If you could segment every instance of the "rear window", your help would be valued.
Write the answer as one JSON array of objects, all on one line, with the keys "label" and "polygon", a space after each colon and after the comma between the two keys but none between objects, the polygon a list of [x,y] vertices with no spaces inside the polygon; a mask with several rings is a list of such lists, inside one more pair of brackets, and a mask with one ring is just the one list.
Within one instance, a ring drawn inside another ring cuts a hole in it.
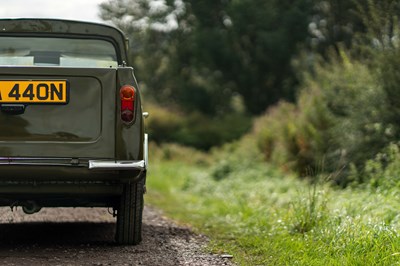
[{"label": "rear window", "polygon": [[0,37],[0,66],[49,66],[72,67],[97,67],[106,68],[118,66],[117,55],[114,45],[106,40],[92,39],[53,38],[23,37]]}]

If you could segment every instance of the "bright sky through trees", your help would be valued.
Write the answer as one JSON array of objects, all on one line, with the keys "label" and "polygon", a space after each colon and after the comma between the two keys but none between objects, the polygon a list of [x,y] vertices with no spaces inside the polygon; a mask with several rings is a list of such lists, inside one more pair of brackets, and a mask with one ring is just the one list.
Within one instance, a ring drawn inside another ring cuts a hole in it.
[{"label": "bright sky through trees", "polygon": [[61,1],[47,0],[15,0],[11,1],[1,1],[0,18],[57,18],[101,22],[101,20],[98,16],[99,9],[98,5],[105,0],[83,0],[85,1],[77,0]]}]

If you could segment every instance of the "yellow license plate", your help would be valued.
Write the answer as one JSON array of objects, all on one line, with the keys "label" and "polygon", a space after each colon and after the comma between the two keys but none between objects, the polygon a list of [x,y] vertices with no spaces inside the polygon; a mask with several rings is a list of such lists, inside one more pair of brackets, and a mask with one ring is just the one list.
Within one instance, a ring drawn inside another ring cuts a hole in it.
[{"label": "yellow license plate", "polygon": [[69,100],[69,84],[67,80],[0,80],[0,103],[36,104],[67,104]]}]

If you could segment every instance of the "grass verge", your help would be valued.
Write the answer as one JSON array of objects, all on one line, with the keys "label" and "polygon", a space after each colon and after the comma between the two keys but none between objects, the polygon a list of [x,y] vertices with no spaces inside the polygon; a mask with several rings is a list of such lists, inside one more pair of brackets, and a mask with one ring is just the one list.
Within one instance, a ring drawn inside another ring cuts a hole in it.
[{"label": "grass verge", "polygon": [[229,147],[223,151],[206,156],[192,150],[187,150],[174,146],[166,146],[157,150],[149,172],[147,202],[163,209],[167,215],[181,222],[192,225],[194,229],[211,237],[212,241],[210,248],[214,253],[228,253],[234,255],[235,262],[242,265],[398,265],[400,260],[400,238],[398,232],[400,225],[400,193],[396,190],[380,192],[369,189],[353,189],[337,190],[322,182],[313,184],[281,173],[263,164],[249,148],[244,152],[231,152]]}]

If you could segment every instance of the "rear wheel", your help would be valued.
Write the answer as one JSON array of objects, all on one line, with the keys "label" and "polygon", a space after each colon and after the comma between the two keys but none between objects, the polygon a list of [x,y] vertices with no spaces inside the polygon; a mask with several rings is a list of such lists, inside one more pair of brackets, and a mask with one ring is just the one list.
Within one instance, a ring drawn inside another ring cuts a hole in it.
[{"label": "rear wheel", "polygon": [[123,192],[121,198],[119,207],[117,211],[117,221],[116,240],[118,244],[129,245],[135,245],[141,243],[142,217],[144,202],[143,196],[144,192],[144,178],[140,178],[137,182],[124,185]]}]

